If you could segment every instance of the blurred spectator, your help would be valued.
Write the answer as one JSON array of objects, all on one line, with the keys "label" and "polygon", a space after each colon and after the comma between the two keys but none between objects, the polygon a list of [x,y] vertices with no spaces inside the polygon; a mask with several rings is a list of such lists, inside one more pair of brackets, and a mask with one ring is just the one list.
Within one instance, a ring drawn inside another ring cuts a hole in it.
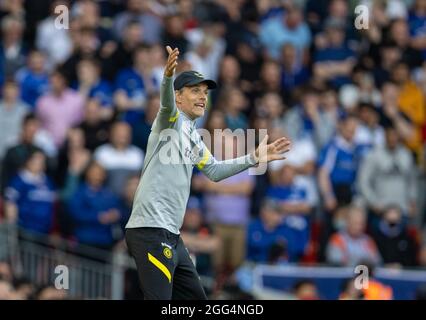
[{"label": "blurred spectator", "polygon": [[152,47],[141,43],[134,51],[133,56],[133,64],[132,68],[122,70],[118,75],[115,81],[116,90],[114,96],[114,102],[120,112],[126,112],[132,110],[143,110],[146,105],[147,96],[151,93],[158,92],[161,81],[157,78],[155,76],[151,62],[151,53]]},{"label": "blurred spectator", "polygon": [[281,85],[285,92],[288,92],[296,88],[304,85],[308,81],[309,77],[309,71],[307,67],[298,61],[298,54],[296,49],[290,42],[282,46],[280,60],[282,65],[281,78]]},{"label": "blurred spectator", "polygon": [[86,27],[81,27],[77,28],[73,28],[73,32],[75,32],[74,45],[73,51],[70,57],[61,65],[61,69],[65,72],[68,80],[70,84],[72,84],[79,80],[77,77],[79,71],[77,68],[79,62],[83,59],[98,60],[103,70],[104,64],[106,64],[105,60],[101,59],[100,53],[101,47],[101,43],[97,37],[96,30],[92,28]]},{"label": "blurred spectator", "polygon": [[190,197],[186,211],[181,231],[181,236],[193,259],[197,270],[200,275],[209,276],[213,276],[214,274],[212,257],[214,252],[221,249],[220,246],[220,240],[213,232],[209,226],[205,223],[203,215],[201,211],[201,204],[199,199],[194,197]]},{"label": "blurred spectator", "polygon": [[421,139],[421,132],[422,128],[426,123],[426,103],[424,95],[420,89],[410,77],[410,70],[408,64],[401,61],[395,65],[392,71],[392,79],[398,84],[399,88],[398,100],[397,101],[399,109],[411,120],[415,128],[415,134],[407,141],[407,145],[417,154],[421,153],[422,144]]},{"label": "blurred spectator", "polygon": [[217,103],[218,108],[220,109],[225,113],[226,127],[233,131],[237,129],[247,129],[248,125],[248,121],[244,111],[246,111],[248,107],[248,102],[242,91],[237,87],[228,87],[222,89]]},{"label": "blurred spectator", "polygon": [[[111,249],[117,240],[122,237],[121,230],[119,224],[122,217],[118,197],[109,190],[105,185],[106,173],[103,167],[94,161],[89,166],[86,172],[85,181],[79,185],[73,196],[68,200],[69,211],[73,224],[74,235],[78,243],[92,246],[104,249]],[[115,232],[120,233],[118,238]]]},{"label": "blurred spectator", "polygon": [[[159,43],[160,41],[163,27],[161,19],[153,13],[150,7],[152,2],[141,0],[127,0],[127,9],[123,12],[119,13],[115,18],[114,27],[115,34],[117,38],[123,38],[123,31],[128,24],[129,21],[137,21],[143,33],[141,33],[139,40],[151,44]],[[177,46],[170,44],[173,48]],[[179,47],[181,53],[182,52],[181,47]]]},{"label": "blurred spectator", "polygon": [[362,290],[363,294],[365,300],[393,300],[393,291],[392,287],[384,284],[380,281],[375,278],[375,266],[369,261],[361,261],[361,264],[368,268],[368,286]]},{"label": "blurred spectator", "polygon": [[58,155],[58,164],[56,170],[55,180],[58,188],[63,188],[69,178],[75,178],[77,183],[80,175],[89,163],[91,157],[91,153],[85,146],[85,138],[83,130],[80,128],[76,127],[70,129],[67,134],[67,138]]},{"label": "blurred spectator", "polygon": [[426,4],[424,0],[415,0],[409,13],[408,20],[409,28],[413,47],[418,50],[422,52],[423,59],[426,59],[426,41],[425,43],[426,36],[426,32],[424,27],[424,23],[426,14]]},{"label": "blurred spectator", "polygon": [[280,206],[276,200],[269,199],[265,199],[261,207],[260,217],[256,218],[249,223],[247,231],[247,260],[258,263],[267,263],[272,262],[270,258],[273,256],[276,245],[280,245],[282,249],[279,255],[275,255],[273,261],[277,264],[288,262],[288,251],[287,253],[288,244],[287,231],[283,223],[283,217],[280,212]]},{"label": "blurred spectator", "polygon": [[165,17],[164,22],[165,27],[164,31],[162,35],[162,43],[170,46],[173,48],[178,47],[181,56],[184,57],[189,49],[190,43],[186,36],[185,32],[185,28],[183,16],[177,13]]},{"label": "blurred spectator", "polygon": [[37,102],[38,98],[47,92],[48,88],[49,81],[49,77],[46,68],[46,58],[44,54],[40,51],[34,50],[29,53],[27,60],[27,65],[17,71],[16,76],[16,80],[19,84],[21,91],[21,97],[25,103],[29,104],[32,110],[34,110]]},{"label": "blurred spectator", "polygon": [[381,125],[385,127],[390,125],[394,126],[403,140],[405,142],[409,141],[415,134],[415,129],[409,117],[398,107],[398,103],[399,89],[396,83],[389,81],[385,81],[382,86],[382,107],[381,105],[382,114]]},{"label": "blurred spectator", "polygon": [[23,41],[23,33],[25,29],[25,22],[19,17],[10,15],[3,18],[1,22],[2,41],[0,45],[0,86],[4,81],[6,79],[13,78],[17,70],[21,68],[25,63],[27,49]]},{"label": "blurred spectator", "polygon": [[96,148],[108,141],[109,136],[110,122],[103,119],[103,109],[100,104],[99,100],[95,99],[89,99],[86,103],[84,110],[83,120],[79,126],[83,130],[85,139],[85,145],[89,150],[93,152]]},{"label": "blurred spectator", "polygon": [[310,139],[315,145],[317,149],[320,149],[329,142],[334,132],[335,127],[334,119],[320,109],[320,98],[318,92],[313,88],[307,86],[303,92],[300,105],[295,106],[285,114],[282,125],[285,132],[287,132],[290,139],[295,141],[301,139]]},{"label": "blurred spectator", "polygon": [[297,49],[297,55],[302,63],[305,51],[309,48],[311,40],[311,35],[308,25],[304,22],[301,9],[293,5],[287,7],[283,15],[281,16],[268,19],[261,24],[259,34],[261,41],[268,51],[268,55],[274,59],[278,60],[279,58],[282,45],[290,43]]},{"label": "blurred spectator", "polygon": [[[196,176],[193,180],[193,186],[195,190],[204,192],[205,196],[206,214],[207,220],[211,225],[216,235],[220,238],[222,245],[222,249],[215,252],[215,263],[217,271],[220,273],[235,269],[244,261],[245,253],[246,229],[249,221],[250,213],[250,196],[253,190],[254,184],[253,177],[249,175],[248,170],[218,182],[213,182],[203,175]],[[213,147],[213,154],[219,159],[233,158],[239,156],[238,152],[241,151],[236,138],[230,134],[223,135],[222,149],[222,157],[218,157],[219,149]]]},{"label": "blurred spectator", "polygon": [[7,281],[0,278],[0,300],[13,300],[13,287],[11,283]]},{"label": "blurred spectator", "polygon": [[40,149],[34,145],[34,139],[39,126],[39,122],[33,114],[29,114],[23,120],[21,132],[20,136],[20,140],[17,145],[9,148],[6,152],[3,161],[2,166],[1,187],[2,195],[5,188],[9,183],[11,179],[15,176],[24,164],[27,159],[29,155]]},{"label": "blurred spectator", "polygon": [[299,261],[304,254],[310,237],[310,226],[311,220],[310,215],[314,205],[314,195],[309,185],[307,185],[303,179],[299,179],[296,175],[296,169],[289,164],[285,164],[280,170],[276,185],[271,186],[267,192],[267,197],[271,198],[278,202],[280,207],[280,212],[283,217],[283,223],[287,230],[287,236],[289,240],[288,249],[289,257],[290,261]]},{"label": "blurred spectator", "polygon": [[415,201],[417,193],[417,184],[415,176],[413,158],[407,149],[399,143],[399,136],[394,127],[385,128],[386,146],[378,146],[371,151],[364,159],[360,168],[358,181],[360,194],[371,212],[379,217],[387,206],[395,204],[401,208],[406,217],[413,217],[416,211]]},{"label": "blurred spectator", "polygon": [[202,30],[192,31],[189,33],[188,38],[191,42],[191,47],[185,55],[185,60],[191,65],[191,69],[196,70],[202,74],[207,78],[217,80],[219,67],[225,51],[226,45],[225,41],[221,38],[217,37],[213,32],[209,30],[210,27],[207,23]]},{"label": "blurred spectator", "polygon": [[414,240],[409,233],[405,223],[400,209],[396,206],[391,206],[385,210],[378,225],[373,230],[372,236],[377,245],[385,267],[401,268],[404,267],[412,267],[417,265],[417,246]]},{"label": "blurred spectator", "polygon": [[349,279],[343,283],[342,290],[339,295],[339,300],[361,300],[364,298],[363,291],[357,289],[355,283],[355,279]]},{"label": "blurred spectator", "polygon": [[142,30],[139,23],[134,20],[130,20],[123,28],[123,36],[117,40],[118,44],[114,51],[110,55],[109,57],[104,57],[105,61],[102,71],[108,81],[114,81],[119,71],[125,68],[128,68],[132,66],[132,53],[141,42],[140,38],[142,37]]},{"label": "blurred spectator", "polygon": [[0,136],[0,160],[2,159],[5,152],[8,148],[16,144],[18,141],[23,120],[29,110],[29,106],[19,99],[19,88],[16,82],[12,81],[8,81],[3,85],[2,92],[2,98],[0,101],[0,126],[2,133]]},{"label": "blurred spectator", "polygon": [[37,300],[64,300],[66,299],[68,295],[66,290],[62,289],[57,289],[53,286],[49,286],[47,285],[37,289],[39,290],[35,293],[36,299]]},{"label": "blurred spectator", "polygon": [[360,122],[357,128],[354,139],[358,145],[364,146],[368,150],[374,147],[384,147],[385,143],[385,131],[380,124],[380,113],[378,109],[371,104],[367,103],[361,103],[358,107],[358,113]]},{"label": "blurred spectator", "polygon": [[328,145],[321,150],[318,162],[319,164],[318,179],[320,191],[324,199],[324,204],[327,211],[331,212],[335,209],[337,205],[342,205],[349,204],[352,200],[355,189],[355,181],[360,159],[359,158],[359,149],[354,141],[354,137],[358,123],[358,119],[352,116],[345,116],[341,121],[339,125],[339,129],[338,133]]},{"label": "blurred spectator", "polygon": [[322,79],[329,81],[336,87],[340,87],[342,85],[350,82],[350,74],[355,63],[355,54],[348,46],[345,41],[346,36],[345,31],[345,22],[336,18],[329,18],[325,24],[325,32],[324,45],[319,47],[313,58],[314,61],[313,70],[316,75]]},{"label": "blurred spectator", "polygon": [[132,123],[132,144],[138,147],[146,154],[149,135],[151,131],[151,128],[159,110],[160,106],[160,98],[159,94],[155,93],[156,94],[150,94],[147,99],[147,103],[143,114],[139,120]]},{"label": "blurred spectator", "polygon": [[144,159],[144,152],[135,146],[131,145],[131,128],[126,122],[117,122],[112,125],[110,135],[110,143],[102,145],[95,150],[94,154],[94,158],[107,172],[107,176],[108,176],[106,184],[110,190],[117,195],[121,195],[123,190],[122,188],[129,176],[133,174],[139,174],[142,168]]},{"label": "blurred spectator", "polygon": [[69,7],[69,2],[66,0],[56,0],[51,3],[51,11],[50,15],[38,24],[37,29],[35,42],[38,50],[46,53],[49,66],[49,70],[51,70],[58,65],[64,62],[71,55],[73,46],[69,32],[69,30],[65,28],[56,28],[55,21],[58,15],[54,12],[56,7],[62,5]]},{"label": "blurred spectator", "polygon": [[334,265],[354,267],[364,260],[367,260],[376,266],[382,261],[376,245],[373,239],[365,233],[366,225],[366,213],[360,208],[352,207],[347,211],[345,219],[345,224],[342,230],[337,232],[330,237],[326,252],[327,262]]},{"label": "blurred spectator", "polygon": [[45,175],[46,163],[46,157],[41,151],[35,151],[27,156],[23,169],[11,181],[5,191],[5,214],[6,220],[10,223],[15,223],[26,231],[45,234],[49,233],[53,225],[54,213],[54,203],[56,199],[55,189],[51,180]]},{"label": "blurred spectator", "polygon": [[82,59],[77,65],[77,76],[78,80],[74,87],[81,95],[87,99],[97,99],[102,107],[100,111],[102,118],[107,119],[112,117],[113,110],[112,109],[112,89],[111,85],[100,77],[101,70],[98,60]]},{"label": "blurred spectator", "polygon": [[316,285],[313,281],[309,280],[300,280],[295,283],[293,287],[293,293],[296,299],[299,300],[320,300],[318,289]]},{"label": "blurred spectator", "polygon": [[40,98],[37,103],[36,113],[41,122],[43,128],[45,128],[52,136],[57,147],[60,147],[63,143],[65,139],[67,130],[74,125],[76,125],[81,121],[83,114],[84,100],[81,95],[68,87],[67,80],[62,72],[56,69],[50,76],[50,81],[51,91]]}]

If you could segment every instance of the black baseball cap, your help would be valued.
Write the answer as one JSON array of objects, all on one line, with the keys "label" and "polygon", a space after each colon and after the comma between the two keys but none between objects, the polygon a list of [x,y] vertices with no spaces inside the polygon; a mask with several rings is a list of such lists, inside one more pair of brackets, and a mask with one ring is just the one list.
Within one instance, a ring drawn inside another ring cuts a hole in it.
[{"label": "black baseball cap", "polygon": [[186,71],[179,74],[174,81],[174,90],[178,90],[186,86],[191,86],[196,85],[201,83],[205,83],[208,87],[208,89],[213,89],[217,88],[217,85],[215,81],[209,79],[205,79],[203,75],[201,73],[194,71]]}]

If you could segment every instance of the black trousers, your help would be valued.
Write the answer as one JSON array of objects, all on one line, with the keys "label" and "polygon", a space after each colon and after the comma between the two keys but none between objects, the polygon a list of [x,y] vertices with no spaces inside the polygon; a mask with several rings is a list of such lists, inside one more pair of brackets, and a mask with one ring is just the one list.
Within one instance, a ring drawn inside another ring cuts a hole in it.
[{"label": "black trousers", "polygon": [[145,299],[150,300],[206,300],[207,298],[203,288],[198,274],[186,248],[180,236],[172,233],[165,229],[159,228],[147,228],[132,228],[126,229],[126,242],[130,253],[136,262],[140,285]]}]

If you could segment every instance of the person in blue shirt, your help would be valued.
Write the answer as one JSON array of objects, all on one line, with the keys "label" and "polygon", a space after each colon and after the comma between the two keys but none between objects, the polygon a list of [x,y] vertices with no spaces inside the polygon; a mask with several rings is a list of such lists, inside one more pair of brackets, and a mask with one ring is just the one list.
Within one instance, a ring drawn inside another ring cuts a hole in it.
[{"label": "person in blue shirt", "polygon": [[49,85],[49,76],[46,70],[45,65],[45,57],[41,51],[34,50],[29,53],[28,59],[27,66],[20,69],[16,74],[16,80],[20,86],[21,92],[21,96],[22,100],[28,104],[34,109],[38,98],[48,91]]},{"label": "person in blue shirt", "polygon": [[299,261],[303,256],[310,238],[310,214],[313,208],[315,200],[313,191],[308,183],[302,178],[296,175],[296,168],[286,163],[281,169],[278,184],[268,188],[267,193],[267,197],[273,199],[279,203],[279,208],[280,212],[283,217],[283,223],[285,228],[288,241],[288,252],[290,261]]},{"label": "person in blue shirt", "polygon": [[46,176],[45,172],[46,166],[46,156],[40,150],[36,150],[28,155],[23,168],[11,181],[5,192],[5,213],[6,221],[16,224],[25,231],[37,234],[47,234],[52,230],[54,215],[54,208],[56,197],[55,188],[50,178]]},{"label": "person in blue shirt", "polygon": [[350,75],[355,62],[355,53],[350,49],[346,43],[345,22],[337,19],[338,18],[330,18],[325,24],[325,35],[323,39],[324,43],[325,43],[323,47],[318,48],[314,56],[314,64],[313,66],[314,74],[325,80],[330,81],[332,85],[338,88],[344,84],[350,83]]},{"label": "person in blue shirt", "polygon": [[[283,217],[280,213],[278,203],[271,199],[266,198],[262,204],[261,208],[260,217],[252,220],[248,226],[247,233],[247,260],[252,262],[261,263],[268,263],[276,245],[279,244],[282,248],[287,248],[287,230],[283,223]],[[287,262],[287,257],[286,250],[284,249],[280,257],[274,257],[275,263],[283,263]]]},{"label": "person in blue shirt", "polygon": [[122,237],[122,233],[120,225],[122,214],[120,211],[121,204],[119,199],[103,185],[106,177],[106,172],[98,163],[92,162],[88,167],[85,177],[85,181],[80,184],[68,201],[68,212],[73,224],[73,233],[78,243],[104,249],[111,249],[114,244]]},{"label": "person in blue shirt", "polygon": [[[72,87],[88,98],[95,98],[99,101],[101,106],[108,109],[112,108],[112,87],[109,82],[101,78],[101,68],[100,64],[97,60],[93,59],[82,59],[77,65],[77,81]],[[110,111],[111,115],[112,115],[112,110]]]},{"label": "person in blue shirt", "polygon": [[134,119],[138,118],[145,107],[148,94],[155,92],[159,92],[160,80],[156,78],[153,69],[151,58],[151,46],[145,44],[141,44],[134,50],[133,59],[133,67],[122,70],[117,76],[115,82],[114,102],[118,109],[125,114],[123,120],[131,122],[133,117]]},{"label": "person in blue shirt", "polygon": [[339,125],[338,134],[334,137],[330,143],[321,150],[318,163],[319,168],[318,175],[320,191],[324,200],[325,209],[331,212],[335,210],[337,206],[346,205],[350,203],[355,192],[354,186],[361,156],[362,148],[355,143],[354,138],[357,127],[359,122],[357,117],[350,115],[343,115]]}]

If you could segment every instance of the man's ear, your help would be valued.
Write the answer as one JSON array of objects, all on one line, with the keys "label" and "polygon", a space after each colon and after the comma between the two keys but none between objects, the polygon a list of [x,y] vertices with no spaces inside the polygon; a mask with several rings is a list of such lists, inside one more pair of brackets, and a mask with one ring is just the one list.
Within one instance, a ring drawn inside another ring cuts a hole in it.
[{"label": "man's ear", "polygon": [[181,95],[180,90],[175,90],[175,98],[177,103],[180,103],[181,101]]}]

